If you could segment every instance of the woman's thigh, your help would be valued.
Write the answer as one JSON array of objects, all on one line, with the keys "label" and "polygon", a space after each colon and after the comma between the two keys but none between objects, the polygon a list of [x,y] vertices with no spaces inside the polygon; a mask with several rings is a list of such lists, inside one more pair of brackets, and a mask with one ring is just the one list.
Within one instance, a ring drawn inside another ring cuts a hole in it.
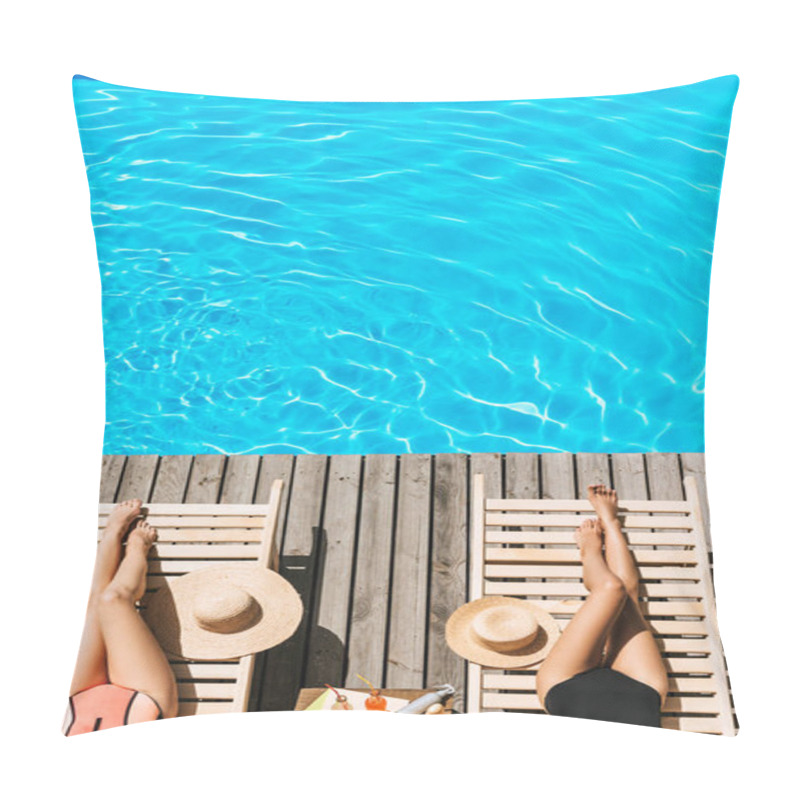
[{"label": "woman's thigh", "polygon": [[613,669],[654,688],[662,696],[662,705],[668,690],[668,677],[663,657],[655,639],[635,600],[630,597],[618,618],[610,634],[610,647],[606,663]]},{"label": "woman's thigh", "polygon": [[592,592],[566,627],[550,653],[540,667],[537,676],[537,693],[543,706],[547,693],[553,686],[578,674],[599,665],[605,640],[624,604],[625,595],[623,591],[602,591]]},{"label": "woman's thigh", "polygon": [[104,598],[100,607],[100,620],[106,647],[109,680],[113,683],[148,694],[159,704],[165,717],[177,715],[177,689],[175,679],[167,658],[155,637],[132,603],[126,599],[112,595]]}]

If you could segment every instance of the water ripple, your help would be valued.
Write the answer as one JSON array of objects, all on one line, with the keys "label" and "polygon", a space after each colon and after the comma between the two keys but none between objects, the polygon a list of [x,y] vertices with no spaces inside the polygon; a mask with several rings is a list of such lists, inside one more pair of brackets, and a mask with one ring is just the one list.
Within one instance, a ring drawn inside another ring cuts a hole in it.
[{"label": "water ripple", "polygon": [[729,77],[661,91],[611,97],[436,103],[323,103],[225,98],[132,89],[75,78],[75,105],[92,197],[91,209],[102,277],[107,381],[106,453],[292,453],[703,450],[704,369],[709,276],[718,201],[735,79]]}]

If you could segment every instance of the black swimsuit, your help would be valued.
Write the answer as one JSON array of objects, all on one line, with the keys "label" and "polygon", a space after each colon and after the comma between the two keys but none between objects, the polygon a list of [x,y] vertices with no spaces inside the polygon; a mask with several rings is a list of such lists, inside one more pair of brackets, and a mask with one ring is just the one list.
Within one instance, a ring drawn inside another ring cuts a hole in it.
[{"label": "black swimsuit", "polygon": [[661,695],[652,687],[609,667],[597,667],[581,673],[550,688],[545,699],[545,710],[551,715],[617,722],[654,727],[661,727],[660,717]]}]

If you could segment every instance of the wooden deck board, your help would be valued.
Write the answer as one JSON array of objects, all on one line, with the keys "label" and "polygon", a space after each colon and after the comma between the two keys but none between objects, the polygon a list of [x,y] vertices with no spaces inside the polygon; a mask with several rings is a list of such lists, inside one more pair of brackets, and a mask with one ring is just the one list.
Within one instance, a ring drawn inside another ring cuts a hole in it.
[{"label": "wooden deck board", "polygon": [[357,675],[362,675],[376,685],[383,684],[384,676],[394,524],[394,501],[397,484],[397,458],[392,455],[368,454],[365,459],[363,484],[350,627],[347,648],[347,670],[345,680],[347,686],[364,685]]},{"label": "wooden deck board", "polygon": [[[356,671],[389,686],[421,687],[451,682],[460,690],[454,709],[463,710],[467,665],[446,646],[443,627],[451,613],[466,600],[469,564],[468,530],[471,475],[484,474],[487,497],[509,499],[539,497],[559,500],[585,498],[587,483],[611,482],[623,500],[684,500],[682,478],[689,474],[698,479],[705,527],[708,534],[704,454],[481,453],[471,454],[337,456],[276,454],[261,456],[103,456],[101,468],[100,502],[111,503],[137,496],[151,503],[266,504],[273,479],[283,479],[284,490],[278,514],[277,536],[282,555],[281,571],[299,590],[307,610],[297,634],[289,642],[257,658],[250,709],[293,709],[300,686],[318,686],[326,682],[357,685]],[[632,535],[640,541],[644,572],[661,560],[688,574],[696,567],[681,564],[673,551],[655,551],[653,535],[644,528]],[[695,604],[690,584],[682,596],[645,602],[649,614],[692,612]],[[568,619],[574,602],[561,580],[540,601]],[[683,681],[702,680],[704,658],[699,653],[689,659],[669,652],[670,667],[688,671]],[[176,560],[185,560],[181,533],[176,529],[165,536],[164,549],[174,548]],[[666,718],[665,726],[715,730],[714,722]],[[518,558],[497,561],[500,572],[509,572],[510,590],[519,579]],[[551,527],[542,554],[559,547],[566,529]],[[221,545],[235,555],[244,546],[224,543],[231,534],[219,531]],[[654,623],[666,638],[671,631],[669,619]],[[521,543],[533,528],[516,528]],[[686,534],[676,528],[675,549]],[[665,645],[676,646],[675,639],[664,638]]]},{"label": "wooden deck board", "polygon": [[320,545],[319,563],[325,566],[319,570],[313,621],[309,633],[308,653],[304,681],[304,686],[343,685],[345,676],[345,644],[348,636],[350,600],[361,488],[362,457],[358,455],[334,455],[330,460]]},{"label": "wooden deck board", "polygon": [[425,652],[425,640],[428,588],[427,583],[430,541],[431,476],[432,460],[431,455],[409,454],[401,457],[397,500],[396,527],[393,552],[388,646],[385,675],[385,686],[424,688]]}]

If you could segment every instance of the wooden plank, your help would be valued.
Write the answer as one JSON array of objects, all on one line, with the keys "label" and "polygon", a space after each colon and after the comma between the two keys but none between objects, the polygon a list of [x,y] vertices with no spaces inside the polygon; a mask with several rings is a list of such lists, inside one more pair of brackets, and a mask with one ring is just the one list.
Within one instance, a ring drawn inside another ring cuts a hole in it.
[{"label": "wooden plank", "polygon": [[[487,496],[503,497],[504,491],[504,458],[498,453],[478,453],[468,456],[468,478],[471,487],[469,499],[469,515],[468,519],[470,527],[467,560],[469,573],[468,586],[468,600],[476,599],[481,593],[483,581],[481,560],[485,530],[483,523],[485,501]],[[478,664],[468,663],[464,703],[468,713],[480,712],[480,680],[481,668]],[[506,461],[505,468],[522,475],[523,465],[515,462],[512,457],[510,468]],[[516,476],[511,480],[517,480]]]},{"label": "wooden plank", "polygon": [[677,730],[711,734],[723,734],[722,727],[719,718],[700,717],[662,717],[661,727],[665,729],[673,729]]},{"label": "wooden plank", "polygon": [[235,680],[238,672],[238,661],[216,662],[195,662],[171,661],[170,665],[178,682],[198,680]]},{"label": "wooden plank", "polygon": [[[640,607],[645,617],[695,617],[704,618],[707,611],[701,602],[684,601],[680,600],[675,601],[651,599],[644,602],[640,601]],[[538,600],[537,603],[555,616],[564,616],[573,615],[580,607],[582,600],[556,599],[546,601]]]},{"label": "wooden plank", "polygon": [[[486,689],[535,692],[536,686],[536,679],[534,674],[522,674],[510,672],[502,673],[487,673],[483,676],[483,685]],[[702,693],[713,695],[716,687],[711,677],[707,676],[698,678],[678,677],[669,679],[669,692],[673,694],[678,692],[685,693]]]},{"label": "wooden plank", "polygon": [[145,504],[149,501],[157,467],[159,457],[155,455],[138,455],[127,457],[121,479],[116,500],[121,501],[131,499],[141,499]]},{"label": "wooden plank", "polygon": [[[545,531],[529,530],[519,531],[494,528],[486,530],[486,544],[529,544],[533,545],[552,544],[575,545],[574,528],[565,528]],[[694,533],[685,531],[646,531],[639,529],[635,529],[626,532],[627,541],[635,551],[637,546],[670,545],[685,547],[695,546],[696,539]]]},{"label": "wooden plank", "polygon": [[[149,503],[148,508],[153,510],[158,516],[193,517],[212,517],[222,519],[228,519],[234,517],[246,517],[263,516],[269,509],[268,501],[256,504],[228,504],[223,506],[216,503]],[[106,517],[113,509],[115,504],[99,504],[99,516]]]},{"label": "wooden plank", "polygon": [[303,672],[305,650],[313,605],[313,591],[315,580],[315,545],[322,518],[324,489],[327,470],[327,457],[322,455],[301,455],[296,457],[282,551],[280,572],[299,593],[304,605],[303,617],[296,633],[287,641],[268,652],[263,673],[259,677],[260,693],[253,701],[259,710],[292,710],[297,696]]},{"label": "wooden plank", "polygon": [[428,648],[426,664],[426,683],[430,685],[450,683],[456,688],[458,698],[453,705],[455,710],[462,711],[466,672],[466,662],[448,647],[445,638],[445,627],[448,617],[467,600],[467,489],[468,463],[465,454],[447,453],[434,456],[433,520],[430,579],[430,603],[428,633]]},{"label": "wooden plank", "polygon": [[569,453],[547,453],[540,456],[542,491],[542,499],[577,499],[574,471],[573,455]]},{"label": "wooden plank", "polygon": [[611,474],[613,485],[618,494],[620,509],[652,510],[666,511],[671,507],[676,511],[687,511],[686,505],[681,502],[666,502],[660,505],[657,509],[648,505],[647,479],[644,454],[636,453],[612,455]]},{"label": "wooden plank", "polygon": [[[491,563],[486,565],[484,572],[486,578],[517,578],[544,579],[559,578],[582,579],[582,568],[578,563],[574,566],[564,565],[544,565],[536,562],[535,556],[529,563]],[[640,577],[644,580],[661,580],[698,581],[700,577],[698,570],[693,567],[668,567],[660,566],[639,567]],[[501,562],[518,561],[516,559],[502,557],[496,560]],[[511,556],[517,555],[512,551]]]},{"label": "wooden plank", "polygon": [[159,539],[153,546],[149,553],[150,560],[162,559],[251,559],[258,558],[260,551],[260,539],[250,544],[240,543],[220,543],[196,542],[189,544],[168,542]]},{"label": "wooden plank", "polygon": [[710,562],[706,548],[707,539],[702,528],[702,509],[700,495],[696,479],[690,476],[685,479],[685,491],[698,527],[696,531],[698,538],[697,549],[701,570],[701,580],[704,591],[711,637],[715,645],[711,658],[715,664],[715,669],[718,685],[718,692],[722,714],[723,733],[727,735],[735,735],[732,701],[727,684],[727,672],[723,652],[721,639],[717,626],[716,605],[714,589],[711,576]]},{"label": "wooden plank", "polygon": [[225,456],[213,454],[194,455],[188,481],[185,499],[186,503],[217,503],[219,499],[221,482],[225,467]]},{"label": "wooden plank", "polygon": [[701,510],[701,518],[704,528],[707,548],[710,552],[712,548],[709,502],[707,492],[705,453],[684,453],[679,456],[684,478],[690,476],[694,477],[697,483]]},{"label": "wooden plank", "polygon": [[645,458],[647,470],[650,498],[654,500],[684,500],[684,495],[681,480],[678,455],[674,453],[646,453]]},{"label": "wooden plank", "polygon": [[[507,581],[486,581],[483,594],[494,596],[503,595],[517,597],[543,598],[550,597],[586,597],[588,593],[582,582],[531,581],[519,582],[509,580]],[[641,583],[639,590],[639,598],[685,598],[698,599],[702,598],[703,590],[699,584],[681,584],[677,583],[663,584]]]},{"label": "wooden plank", "polygon": [[[592,513],[593,508],[588,500],[582,499],[544,499],[530,498],[508,499],[494,497],[487,498],[486,505],[487,510],[494,511],[525,511],[535,508],[540,511],[560,511]],[[689,510],[685,501],[663,501],[635,500],[619,498],[619,506],[622,511],[651,513],[652,512],[689,514]]]},{"label": "wooden plank", "polygon": [[254,502],[260,459],[259,455],[235,455],[228,457],[220,498],[220,503],[242,504]]},{"label": "wooden plank", "polygon": [[283,481],[284,485],[278,516],[277,526],[278,536],[277,547],[281,549],[285,533],[286,519],[290,502],[296,457],[289,454],[272,454],[261,457],[255,496],[255,502],[259,503],[268,502],[273,481],[279,479]]},{"label": "wooden plank", "polygon": [[102,455],[101,467],[99,501],[102,503],[114,503],[118,490],[126,459],[123,455]]},{"label": "wooden plank", "polygon": [[[281,551],[285,535],[287,514],[290,503],[295,465],[295,456],[288,454],[270,454],[261,457],[255,494],[255,502],[260,503],[269,502],[274,481],[279,479],[284,483],[277,515],[275,548],[277,554]],[[269,690],[264,685],[267,657],[266,653],[256,654],[253,679],[254,689],[251,693],[250,710],[260,710]]]},{"label": "wooden plank", "polygon": [[228,682],[194,682],[190,683],[182,682],[178,684],[179,700],[183,702],[195,700],[232,700],[236,697],[237,687],[236,683]]},{"label": "wooden plank", "polygon": [[[542,711],[542,707],[537,695],[533,694],[484,692],[483,703],[485,708],[491,708],[511,710]],[[694,713],[714,714],[717,710],[715,697],[672,697],[668,696],[662,709],[662,713],[681,713],[685,714]]]},{"label": "wooden plank", "polygon": [[362,456],[358,455],[333,455],[330,459],[321,536],[319,542],[319,581],[316,591],[316,623],[310,630],[304,686],[320,686],[328,683],[338,686],[343,685],[345,669],[345,644],[347,640],[351,589],[358,516],[358,501],[361,483]]},{"label": "wooden plank", "polygon": [[[540,494],[540,475],[538,453],[506,453],[505,464],[504,499],[521,499],[538,498]],[[500,497],[499,493],[492,493],[493,486],[487,486],[487,497]]]},{"label": "wooden plank", "polygon": [[262,541],[262,528],[222,528],[218,529],[200,528],[171,528],[158,526],[158,541],[159,545],[182,544],[187,545],[191,543],[198,544],[219,544],[258,543]]},{"label": "wooden plank", "polygon": [[[211,558],[203,559],[197,559],[188,560],[154,560],[148,562],[148,575],[179,575],[199,569],[214,567],[225,566],[229,564],[229,561]],[[249,559],[241,559],[241,561],[251,566],[256,564],[258,557],[258,548],[253,546],[252,550],[253,554]]]},{"label": "wooden plank", "polygon": [[[487,512],[486,517],[486,527],[517,526],[533,526],[549,528],[556,527],[567,527],[574,528],[591,515],[565,514],[561,515],[531,512],[527,513],[523,512]],[[623,528],[657,529],[662,528],[666,530],[683,529],[691,529],[694,523],[686,516],[658,516],[628,515],[620,514],[619,518]]]},{"label": "wooden plank", "polygon": [[365,459],[352,608],[347,654],[346,685],[354,686],[360,683],[359,673],[377,685],[384,685],[384,655],[386,646],[389,593],[393,539],[395,494],[397,487],[397,459],[394,455],[368,454]]},{"label": "wooden plank", "polygon": [[603,453],[577,453],[576,457],[577,491],[579,497],[584,498],[588,497],[588,486],[594,484],[603,484],[610,486],[612,482],[608,455]]},{"label": "wooden plank", "polygon": [[242,530],[251,529],[260,529],[263,524],[263,517],[267,510],[264,506],[253,506],[254,514],[245,516],[223,514],[199,516],[191,514],[187,509],[187,515],[181,516],[161,513],[157,506],[148,505],[148,521],[156,527],[175,530],[193,528],[201,530],[205,528],[219,530],[234,528]]},{"label": "wooden plank", "polygon": [[[536,548],[503,548],[487,547],[485,557],[487,562],[503,562],[550,563],[581,564],[580,553],[577,547],[571,548],[553,548],[544,550]],[[664,564],[675,565],[693,565],[698,563],[698,554],[693,550],[633,550],[637,564],[642,565]]]},{"label": "wooden plank", "polygon": [[427,614],[431,494],[432,459],[430,455],[410,454],[400,457],[396,526],[392,570],[392,586],[385,685],[390,686],[424,687],[425,637]]},{"label": "wooden plank", "polygon": [[202,702],[189,700],[179,703],[178,716],[192,716],[223,713],[229,713],[235,710],[233,702]]},{"label": "wooden plank", "polygon": [[152,503],[182,503],[185,497],[192,461],[192,455],[168,455],[160,458],[150,501]]}]

